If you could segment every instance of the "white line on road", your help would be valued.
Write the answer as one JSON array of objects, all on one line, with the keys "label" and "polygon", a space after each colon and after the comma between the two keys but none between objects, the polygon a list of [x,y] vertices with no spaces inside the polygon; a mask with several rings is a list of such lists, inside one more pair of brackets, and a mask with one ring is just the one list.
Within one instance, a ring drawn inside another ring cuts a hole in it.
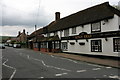
[{"label": "white line on road", "polygon": [[94,68],[91,70],[100,70],[102,68]]},{"label": "white line on road", "polygon": [[113,68],[111,67],[105,67],[108,69]]},{"label": "white line on road", "polygon": [[55,74],[55,76],[60,76],[68,74],[69,73],[63,73],[59,74]]},{"label": "white line on road", "polygon": [[45,77],[43,77],[38,77],[38,79],[41,79]]},{"label": "white line on road", "polygon": [[65,58],[62,58],[56,57],[52,55],[50,56],[52,57],[62,59],[67,60],[72,62],[77,63],[77,61]]},{"label": "white line on road", "polygon": [[88,62],[88,65],[98,67],[104,67],[99,65],[93,64],[89,64]]},{"label": "white line on road", "polygon": [[72,71],[70,70],[66,69],[53,66],[52,66],[45,64],[46,63],[42,60],[37,59],[33,58],[31,59],[42,62],[43,65],[47,67],[50,67],[56,69],[67,71]]},{"label": "white line on road", "polygon": [[51,57],[54,57],[52,54]]},{"label": "white line on road", "polygon": [[109,76],[109,78],[115,78],[120,79],[120,77],[118,76]]},{"label": "white line on road", "polygon": [[27,55],[27,58],[30,59],[29,55]]},{"label": "white line on road", "polygon": [[6,61],[1,65],[3,65],[9,68],[14,70],[14,71],[11,76],[9,80],[13,80],[12,79],[14,76],[16,72],[16,68],[12,67],[8,65],[6,65],[6,62],[8,62],[8,59],[6,59]]},{"label": "white line on road", "polygon": [[86,72],[88,70],[78,70],[75,72]]}]

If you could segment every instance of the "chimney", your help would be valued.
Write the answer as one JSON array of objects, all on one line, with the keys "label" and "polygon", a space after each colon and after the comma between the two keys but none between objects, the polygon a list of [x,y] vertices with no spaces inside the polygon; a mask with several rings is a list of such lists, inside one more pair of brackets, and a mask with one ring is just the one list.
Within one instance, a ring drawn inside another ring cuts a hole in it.
[{"label": "chimney", "polygon": [[23,33],[25,34],[25,29],[23,29]]},{"label": "chimney", "polygon": [[59,20],[60,18],[60,12],[56,12],[55,15],[55,21]]},{"label": "chimney", "polygon": [[19,35],[22,33],[19,31],[18,34]]}]

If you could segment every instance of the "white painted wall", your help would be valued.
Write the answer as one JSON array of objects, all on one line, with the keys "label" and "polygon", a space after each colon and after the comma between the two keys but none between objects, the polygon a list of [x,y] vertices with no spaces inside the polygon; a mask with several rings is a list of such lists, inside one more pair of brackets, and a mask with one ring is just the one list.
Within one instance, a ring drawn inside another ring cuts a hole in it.
[{"label": "white painted wall", "polygon": [[[77,42],[74,40],[69,40],[68,45],[68,51],[62,51],[65,52],[69,52],[73,53],[86,54],[96,55],[100,55],[113,56],[118,56],[118,52],[114,52],[113,49],[113,38],[108,38],[108,41],[105,41],[105,38],[100,39],[102,38],[99,38],[95,39],[89,39],[88,43],[85,39],[83,40],[78,40],[78,42]],[[102,41],[102,52],[91,52],[91,40],[98,40],[101,39]],[[79,42],[85,42],[85,45],[79,45]],[[75,42],[75,45],[71,45],[70,42]]]},{"label": "white painted wall", "polygon": [[104,26],[103,23],[102,25],[103,21],[101,21],[101,30],[103,32],[110,31],[114,31],[118,30],[119,27],[118,22],[118,16],[116,15],[114,15],[114,18],[108,20],[108,22],[106,22]]}]

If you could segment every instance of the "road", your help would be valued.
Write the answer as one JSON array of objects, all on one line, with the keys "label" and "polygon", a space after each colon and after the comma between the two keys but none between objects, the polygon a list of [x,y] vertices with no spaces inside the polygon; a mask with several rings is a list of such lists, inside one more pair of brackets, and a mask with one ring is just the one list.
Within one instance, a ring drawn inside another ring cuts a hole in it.
[{"label": "road", "polygon": [[[89,63],[80,61],[77,61],[61,57],[57,56],[49,55],[44,53],[44,54],[37,51],[35,51],[27,49],[18,49],[10,47],[6,47],[6,49],[2,50],[2,75],[3,79],[6,78],[9,80],[15,79],[18,78],[27,78],[24,80],[29,79],[36,79],[36,80],[44,78],[94,78],[96,80],[101,80],[101,78],[111,78],[113,80],[113,79],[117,80],[120,79],[118,75],[118,70],[120,69],[110,67],[108,66],[103,66]],[[111,79],[107,79],[109,80]]]}]

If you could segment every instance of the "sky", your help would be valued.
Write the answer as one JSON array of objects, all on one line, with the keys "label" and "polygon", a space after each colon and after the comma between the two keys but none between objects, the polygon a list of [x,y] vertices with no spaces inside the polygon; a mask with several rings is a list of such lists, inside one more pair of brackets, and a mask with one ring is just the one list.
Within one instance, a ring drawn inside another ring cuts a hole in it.
[{"label": "sky", "polygon": [[98,4],[102,3],[107,2],[109,1],[110,5],[118,5],[118,3],[120,0],[0,0],[0,36],[17,36],[18,32],[19,31],[23,31],[24,28],[28,34],[30,34],[34,31],[35,31],[34,27],[35,23],[37,25],[37,29],[41,28],[47,25],[51,22],[55,20],[55,12],[60,12],[61,14],[61,18],[62,18],[69,15],[85,9]]}]

